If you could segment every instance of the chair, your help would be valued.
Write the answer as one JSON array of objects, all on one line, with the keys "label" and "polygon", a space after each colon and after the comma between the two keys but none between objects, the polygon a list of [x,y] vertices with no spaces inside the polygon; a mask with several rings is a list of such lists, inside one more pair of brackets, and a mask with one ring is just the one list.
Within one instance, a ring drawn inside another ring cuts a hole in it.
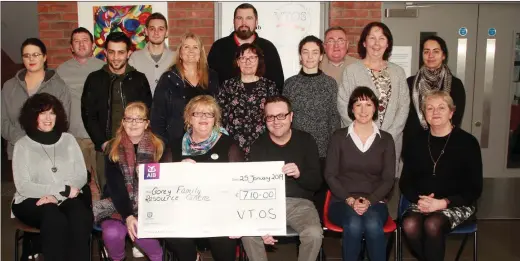
[{"label": "chair", "polygon": [[[336,232],[341,233],[343,232],[343,228],[334,224],[329,220],[328,216],[329,206],[331,198],[331,194],[330,190],[326,193],[326,198],[324,206],[324,216],[323,218],[325,229]],[[397,226],[391,216],[389,215],[387,220],[383,228],[384,234],[394,233],[396,230]],[[389,241],[387,242],[387,246],[386,255],[388,260],[394,241],[394,237],[389,237]],[[397,260],[397,252],[396,250],[393,257]],[[398,237],[397,233],[395,233],[395,239],[397,242]],[[361,255],[361,258],[364,258],[364,249]]]},{"label": "chair", "polygon": [[101,261],[110,261],[110,260],[107,254],[104,250],[105,249],[104,244],[104,242],[102,238],[102,229],[99,225],[95,224],[94,223],[91,235],[93,238],[97,240],[98,244],[98,249],[99,257]]},{"label": "chair", "polygon": [[[474,239],[473,260],[477,261],[477,223],[476,219],[474,220],[469,220],[461,224],[454,229],[450,234],[464,234],[464,237],[462,241],[456,256],[455,261],[458,261],[463,251],[469,235],[473,233]],[[410,206],[410,202],[401,194],[398,209],[398,219],[400,224],[398,230],[398,253],[397,257],[399,261],[403,260],[402,247],[402,216],[404,212]]]},{"label": "chair", "polygon": [[[23,223],[18,219],[14,217],[15,228],[16,228],[15,232],[14,257],[14,261],[18,261],[19,255],[19,245],[20,241],[24,239],[25,236],[32,236],[40,234],[40,230],[36,228],[34,228]],[[22,252],[22,261],[27,261],[28,252],[27,254],[26,251],[28,251],[31,246],[29,241],[23,241]]]},{"label": "chair", "polygon": [[[24,239],[24,237],[29,236],[34,236],[39,234],[40,230],[36,228],[29,226],[25,224],[15,217],[14,220],[16,230],[15,231],[14,257],[14,261],[18,261],[19,255],[19,245],[20,241]],[[21,261],[27,261],[28,252],[26,253],[31,247],[31,242],[27,241],[23,241],[22,250],[22,257]],[[90,235],[89,246],[90,251],[89,254],[89,260],[92,260],[92,234]]]}]

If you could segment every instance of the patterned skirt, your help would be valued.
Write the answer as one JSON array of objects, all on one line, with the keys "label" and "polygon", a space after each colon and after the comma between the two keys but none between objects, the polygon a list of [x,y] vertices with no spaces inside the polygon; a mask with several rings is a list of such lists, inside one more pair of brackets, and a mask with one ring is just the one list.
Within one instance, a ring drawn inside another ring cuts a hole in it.
[{"label": "patterned skirt", "polygon": [[[473,206],[459,206],[461,207],[456,207],[448,208],[443,210],[435,211],[441,213],[447,217],[451,225],[451,229],[453,229],[471,217],[475,212],[476,208]],[[409,207],[405,212],[409,211],[421,213],[422,212],[418,209],[418,205],[414,203],[411,203]]]}]

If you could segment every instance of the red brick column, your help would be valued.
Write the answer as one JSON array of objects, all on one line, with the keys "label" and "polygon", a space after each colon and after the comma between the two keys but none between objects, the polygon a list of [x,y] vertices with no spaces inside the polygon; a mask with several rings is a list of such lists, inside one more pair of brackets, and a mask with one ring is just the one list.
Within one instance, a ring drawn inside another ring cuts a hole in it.
[{"label": "red brick column", "polygon": [[365,25],[373,21],[381,21],[381,17],[382,13],[381,8],[381,2],[330,2],[329,19],[329,26],[341,26],[345,28],[350,44],[349,50],[348,52],[350,56],[358,57],[357,50],[357,44],[362,30]]},{"label": "red brick column", "polygon": [[38,2],[39,24],[39,28],[40,38],[46,46],[48,51],[47,60],[48,66],[51,68],[55,68],[62,63],[71,58],[70,45],[70,34],[78,25],[77,2]]},{"label": "red brick column", "polygon": [[172,48],[176,48],[178,43],[180,42],[180,36],[186,32],[190,31],[198,35],[202,40],[205,46],[206,53],[208,53],[211,46],[214,41],[214,29],[215,23],[214,6],[214,2],[168,2],[169,37],[169,44]]}]

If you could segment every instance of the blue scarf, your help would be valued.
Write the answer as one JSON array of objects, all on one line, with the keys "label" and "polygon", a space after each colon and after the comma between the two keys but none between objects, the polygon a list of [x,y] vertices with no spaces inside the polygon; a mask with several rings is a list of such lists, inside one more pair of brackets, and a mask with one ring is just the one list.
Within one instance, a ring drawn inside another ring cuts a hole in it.
[{"label": "blue scarf", "polygon": [[182,141],[182,156],[194,156],[203,155],[207,153],[216,143],[218,139],[220,133],[225,135],[229,135],[227,131],[224,128],[220,127],[220,129],[213,129],[213,130],[209,138],[199,143],[196,143],[192,140],[191,135],[193,132],[192,128],[188,129],[188,130],[184,135]]}]

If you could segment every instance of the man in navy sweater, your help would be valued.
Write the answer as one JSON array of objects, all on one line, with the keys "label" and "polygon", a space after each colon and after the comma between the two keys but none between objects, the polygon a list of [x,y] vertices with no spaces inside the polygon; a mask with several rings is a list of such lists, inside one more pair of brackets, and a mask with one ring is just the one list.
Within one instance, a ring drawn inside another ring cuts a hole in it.
[{"label": "man in navy sweater", "polygon": [[208,55],[208,63],[209,67],[218,73],[218,78],[221,85],[224,81],[239,75],[239,70],[233,65],[236,58],[236,51],[241,44],[250,43],[257,45],[263,51],[266,71],[264,77],[275,82],[279,93],[282,93],[284,78],[280,57],[276,48],[269,40],[259,37],[255,31],[258,25],[258,14],[256,9],[252,4],[245,3],[238,6],[234,12],[234,31],[228,36],[215,41],[212,46]]},{"label": "man in navy sweater", "polygon": [[[264,133],[256,140],[251,149],[250,161],[286,161],[281,171],[286,174],[286,211],[287,225],[294,229],[299,235],[301,243],[299,250],[298,261],[315,261],[322,243],[323,233],[318,213],[312,201],[313,194],[320,188],[322,181],[319,162],[318,148],[312,135],[306,132],[291,128],[293,116],[290,101],[284,96],[273,96],[268,98],[265,104],[265,113],[268,132]],[[273,245],[277,242],[271,235],[260,237],[243,237],[242,241],[247,254],[251,261],[267,260],[264,244]]]}]

